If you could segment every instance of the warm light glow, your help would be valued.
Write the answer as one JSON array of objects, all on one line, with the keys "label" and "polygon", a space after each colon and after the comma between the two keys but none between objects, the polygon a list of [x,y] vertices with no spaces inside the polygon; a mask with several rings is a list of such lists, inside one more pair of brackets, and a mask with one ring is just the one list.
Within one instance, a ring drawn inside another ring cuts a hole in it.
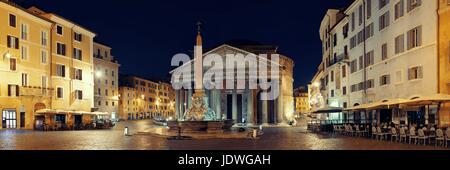
[{"label": "warm light glow", "polygon": [[5,55],[5,56],[7,59],[11,58],[11,55],[8,51]]},{"label": "warm light glow", "polygon": [[312,86],[316,87],[320,87],[320,83],[318,82],[316,82],[312,84],[314,85]]},{"label": "warm light glow", "polygon": [[143,95],[140,96],[142,97],[140,98],[145,99],[145,96]]},{"label": "warm light glow", "polygon": [[100,71],[96,71],[96,77],[101,77],[102,76],[102,72]]}]

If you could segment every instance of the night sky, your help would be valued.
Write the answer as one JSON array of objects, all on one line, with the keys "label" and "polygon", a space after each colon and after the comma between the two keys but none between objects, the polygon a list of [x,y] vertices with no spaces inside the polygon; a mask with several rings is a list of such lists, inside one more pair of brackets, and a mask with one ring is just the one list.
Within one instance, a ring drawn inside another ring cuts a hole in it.
[{"label": "night sky", "polygon": [[279,46],[279,52],[292,58],[295,62],[294,79],[295,86],[306,85],[312,78],[321,60],[321,43],[319,37],[319,29],[320,23],[325,13],[328,8],[345,8],[353,0],[211,0],[56,0],[16,0],[24,6],[35,5],[48,12],[52,12],[78,23],[98,34],[96,40],[113,48],[113,54],[119,61],[121,65],[120,72],[124,74],[132,74],[146,77],[167,78],[168,72],[172,69],[170,62],[173,55],[177,53],[184,53],[193,49],[195,41],[197,21],[201,21],[203,25],[203,38],[204,48],[213,47],[229,40],[238,39],[252,40],[264,44]]}]

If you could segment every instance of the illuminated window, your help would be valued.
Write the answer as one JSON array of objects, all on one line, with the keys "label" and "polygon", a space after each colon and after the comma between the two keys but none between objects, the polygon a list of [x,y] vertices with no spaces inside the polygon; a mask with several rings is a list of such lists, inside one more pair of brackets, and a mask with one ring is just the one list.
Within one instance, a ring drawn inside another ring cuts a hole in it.
[{"label": "illuminated window", "polygon": [[57,76],[61,77],[65,77],[65,65],[57,64],[56,65]]},{"label": "illuminated window", "polygon": [[22,73],[22,86],[28,86],[28,74],[24,73]]},{"label": "illuminated window", "polygon": [[419,66],[415,67],[413,67],[409,69],[408,74],[408,79],[411,80],[422,79],[423,77],[423,67]]},{"label": "illuminated window", "polygon": [[390,84],[390,75],[384,75],[380,77],[380,86],[386,85]]},{"label": "illuminated window", "polygon": [[409,50],[413,48],[421,46],[422,42],[422,28],[423,27],[419,26],[415,28],[409,31],[408,30],[407,39],[407,49]]},{"label": "illuminated window", "polygon": [[58,55],[62,55],[65,56],[66,54],[66,45],[62,43],[57,43],[57,53]]},{"label": "illuminated window", "polygon": [[11,36],[8,35],[7,38],[7,47],[10,48],[19,49],[19,39],[17,37]]},{"label": "illuminated window", "polygon": [[407,6],[407,11],[409,12],[413,10],[421,5],[421,0],[406,0],[408,1]]},{"label": "illuminated window", "polygon": [[404,16],[404,0],[400,0],[395,6],[395,20],[396,20]]},{"label": "illuminated window", "polygon": [[83,92],[80,90],[76,90],[75,93],[75,99],[78,100],[82,100],[83,98]]},{"label": "illuminated window", "polygon": [[24,24],[21,24],[21,39],[24,40],[28,40],[28,34],[29,30],[28,29],[28,25]]}]

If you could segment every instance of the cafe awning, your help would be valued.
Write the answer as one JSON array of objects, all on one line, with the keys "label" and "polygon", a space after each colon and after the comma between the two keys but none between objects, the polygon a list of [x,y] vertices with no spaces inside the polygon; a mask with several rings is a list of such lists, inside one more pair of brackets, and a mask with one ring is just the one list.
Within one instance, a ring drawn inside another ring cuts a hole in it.
[{"label": "cafe awning", "polygon": [[317,109],[318,110],[311,112],[316,114],[325,113],[335,113],[342,112],[343,110],[343,108],[337,107],[325,107],[327,108],[323,108]]},{"label": "cafe awning", "polygon": [[36,110],[36,114],[41,115],[46,115],[63,114],[81,115],[102,115],[106,113],[101,112],[95,112],[77,111],[60,110],[46,109]]},{"label": "cafe awning", "polygon": [[400,103],[401,104],[408,105],[412,105],[416,106],[421,105],[430,105],[438,103],[446,102],[450,102],[450,95],[446,94],[435,94],[431,95],[422,97],[414,97],[408,100],[406,100]]},{"label": "cafe awning", "polygon": [[359,105],[349,108],[345,109],[345,111],[355,111],[362,110],[366,110],[367,108],[370,104],[361,104],[363,105]]}]

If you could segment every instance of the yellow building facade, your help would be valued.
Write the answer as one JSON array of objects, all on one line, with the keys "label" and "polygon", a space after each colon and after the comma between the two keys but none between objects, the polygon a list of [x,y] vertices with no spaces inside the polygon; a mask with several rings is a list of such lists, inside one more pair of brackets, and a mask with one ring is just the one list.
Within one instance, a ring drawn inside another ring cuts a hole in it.
[{"label": "yellow building facade", "polygon": [[2,120],[0,123],[0,128],[5,129],[33,129],[34,123],[33,112],[37,109],[48,107],[51,102],[51,87],[49,86],[50,64],[49,56],[50,48],[50,42],[49,35],[52,23],[49,21],[34,15],[23,9],[6,2],[0,1],[0,36],[0,53],[1,57],[0,64],[0,108],[2,116]]},{"label": "yellow building facade", "polygon": [[120,81],[121,81],[119,89],[119,115],[120,119],[125,120],[133,120],[155,118],[164,118],[166,119],[171,117],[174,118],[175,116],[175,110],[174,105],[175,99],[175,95],[174,91],[169,83],[159,82],[152,81],[141,78],[134,76],[123,76]]},{"label": "yellow building facade", "polygon": [[[93,43],[94,33],[68,20],[54,14],[45,12],[35,7],[25,9],[13,3],[6,1],[0,1],[0,35],[5,37],[0,39],[0,108],[2,120],[0,125],[0,129],[34,129],[45,124],[51,125],[58,121],[66,125],[72,125],[76,122],[85,122],[93,119],[92,112],[94,97],[93,88],[94,84],[93,69]],[[40,112],[46,110],[52,114]],[[85,113],[90,116],[80,116]]]},{"label": "yellow building facade", "polygon": [[[438,12],[439,16],[439,22],[438,20],[439,25],[438,38],[439,43],[438,45],[439,61],[438,59],[439,67],[439,89],[440,93],[450,94],[450,21],[450,0],[439,0],[439,8]],[[443,126],[450,127],[450,104],[446,103],[441,109],[440,114],[440,124]]]}]

